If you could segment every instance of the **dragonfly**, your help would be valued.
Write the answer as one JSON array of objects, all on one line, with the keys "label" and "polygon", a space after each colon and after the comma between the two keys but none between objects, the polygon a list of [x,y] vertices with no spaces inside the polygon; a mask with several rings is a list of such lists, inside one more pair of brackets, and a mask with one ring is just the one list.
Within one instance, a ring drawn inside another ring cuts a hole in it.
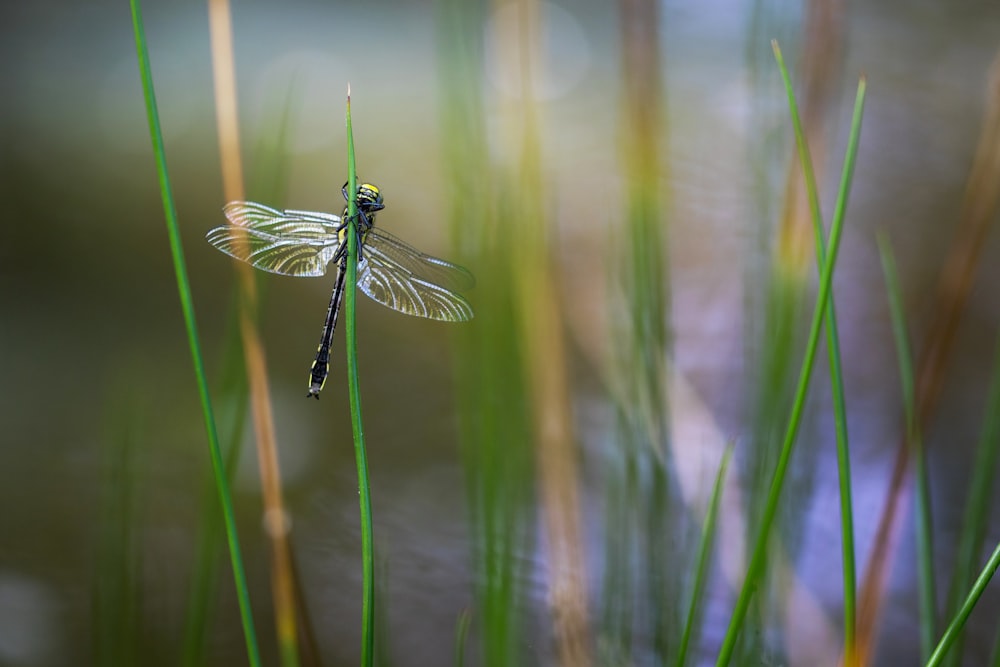
[{"label": "dragonfly", "polygon": [[[222,208],[230,224],[214,228],[205,236],[211,245],[234,258],[267,272],[295,277],[319,277],[325,275],[331,262],[336,266],[336,278],[316,356],[310,371],[308,396],[318,399],[329,372],[330,348],[344,296],[347,269],[349,209],[346,205],[342,215],[300,210],[280,210],[250,201],[232,201]],[[358,243],[357,287],[371,299],[398,312],[439,321],[462,322],[473,318],[473,308],[460,292],[471,288],[475,282],[471,273],[461,266],[420,252],[388,232],[375,227],[375,214],[386,207],[380,189],[371,183],[361,183],[355,195]],[[346,183],[341,191],[348,200]]]}]

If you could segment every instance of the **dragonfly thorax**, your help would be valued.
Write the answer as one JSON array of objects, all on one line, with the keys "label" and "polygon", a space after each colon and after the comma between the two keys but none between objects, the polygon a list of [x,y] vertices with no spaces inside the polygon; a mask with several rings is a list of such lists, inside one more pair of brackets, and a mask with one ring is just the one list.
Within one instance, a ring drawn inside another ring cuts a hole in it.
[{"label": "dragonfly thorax", "polygon": [[[383,198],[378,187],[369,183],[363,183],[358,186],[357,195],[354,200],[359,216],[359,232],[361,233],[363,242],[367,233],[374,224],[374,214],[385,207]],[[345,221],[349,219],[349,205],[344,208],[342,217]],[[347,189],[347,182],[343,188],[344,197],[348,200]],[[346,238],[346,235],[341,231],[340,238],[342,244]]]}]

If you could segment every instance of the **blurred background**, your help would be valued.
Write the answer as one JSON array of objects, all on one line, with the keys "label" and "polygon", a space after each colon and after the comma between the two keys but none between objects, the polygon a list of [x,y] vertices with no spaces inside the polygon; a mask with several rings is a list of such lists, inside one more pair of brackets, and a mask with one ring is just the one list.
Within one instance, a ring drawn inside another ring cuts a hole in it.
[{"label": "blurred background", "polygon": [[[451,664],[462,612],[470,614],[467,664],[660,664],[673,659],[689,596],[700,524],[724,447],[736,445],[691,664],[712,664],[731,612],[755,511],[787,416],[816,289],[811,232],[794,179],[792,127],[770,40],[778,39],[798,85],[827,221],[832,213],[858,75],[867,75],[869,97],[835,284],[850,429],[859,584],[873,545],[903,430],[901,388],[875,234],[884,230],[895,252],[916,352],[941,318],[933,297],[972,198],[994,186],[970,181],[983,151],[1000,150],[996,119],[1000,7],[993,2],[866,2],[539,3],[523,6],[440,2],[236,3],[232,8],[238,100],[249,196],[272,206],[340,213],[345,179],[344,92],[350,81],[359,175],[381,187],[387,205],[377,223],[427,253],[459,261],[477,275],[475,322],[458,326],[409,318],[359,298],[360,366],[373,489],[384,665]],[[0,665],[176,664],[186,633],[200,522],[206,512],[207,448],[171,265],[126,3],[45,2],[0,8],[0,193],[0,359]],[[333,280],[266,276],[258,318],[267,359],[284,490],[307,617],[324,666],[355,664],[359,656],[361,575],[356,482],[340,333],[322,400],[305,401],[307,378]],[[275,660],[268,563],[252,429],[222,378],[235,337],[232,263],[203,240],[224,219],[206,5],[186,0],[144,7],[151,62],[205,359],[222,416],[222,439],[245,443],[233,474],[237,513],[265,663]],[[825,354],[821,351],[782,513],[774,566],[738,664],[837,664],[843,634],[838,482]],[[936,410],[924,425],[943,602],[989,397],[1000,313],[1000,239],[984,233],[974,247],[972,291],[963,303]],[[905,499],[894,536],[872,664],[917,664],[920,655],[912,509]],[[220,550],[200,664],[246,664],[228,565]],[[972,616],[963,665],[989,663],[1000,600],[993,586]],[[517,49],[535,47],[533,68],[518,68]],[[996,220],[996,199],[977,209],[988,227]],[[984,529],[987,548],[1000,536],[995,519]]]}]

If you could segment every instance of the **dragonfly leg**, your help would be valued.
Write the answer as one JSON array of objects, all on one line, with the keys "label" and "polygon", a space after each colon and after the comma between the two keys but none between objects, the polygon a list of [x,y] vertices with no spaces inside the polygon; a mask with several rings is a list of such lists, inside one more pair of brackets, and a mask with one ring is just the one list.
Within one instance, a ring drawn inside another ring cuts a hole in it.
[{"label": "dragonfly leg", "polygon": [[[358,210],[358,216],[362,219],[358,229],[359,239],[359,252],[358,261],[360,262],[363,257],[360,248],[364,245],[360,242],[366,232],[371,229],[373,223],[362,210]],[[348,235],[346,233],[342,235],[342,240],[332,260],[339,263],[346,259],[349,253]],[[340,224],[336,229],[339,238],[349,223],[349,216],[346,208]]]}]

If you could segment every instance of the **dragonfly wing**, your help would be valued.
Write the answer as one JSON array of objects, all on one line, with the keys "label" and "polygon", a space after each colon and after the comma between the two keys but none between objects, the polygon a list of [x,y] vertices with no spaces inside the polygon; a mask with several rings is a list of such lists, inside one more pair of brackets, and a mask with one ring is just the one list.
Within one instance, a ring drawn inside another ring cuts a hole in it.
[{"label": "dragonfly wing", "polygon": [[370,298],[396,311],[415,316],[444,321],[460,322],[472,319],[473,309],[466,299],[459,294],[443,286],[421,279],[398,265],[387,261],[377,248],[366,245],[364,249],[365,258],[360,267],[357,285]]},{"label": "dragonfly wing", "polygon": [[364,252],[374,251],[380,260],[379,264],[399,266],[407,273],[426,282],[432,283],[451,291],[461,291],[471,289],[476,284],[473,275],[465,268],[447,261],[422,253],[391,234],[378,228],[374,228],[367,234]]},{"label": "dragonfly wing", "polygon": [[282,211],[253,202],[236,202],[227,203],[223,210],[231,224],[212,229],[207,235],[208,242],[226,254],[250,264],[256,268],[274,273],[293,276],[322,276],[339,248],[340,217],[331,214],[292,210]]}]

